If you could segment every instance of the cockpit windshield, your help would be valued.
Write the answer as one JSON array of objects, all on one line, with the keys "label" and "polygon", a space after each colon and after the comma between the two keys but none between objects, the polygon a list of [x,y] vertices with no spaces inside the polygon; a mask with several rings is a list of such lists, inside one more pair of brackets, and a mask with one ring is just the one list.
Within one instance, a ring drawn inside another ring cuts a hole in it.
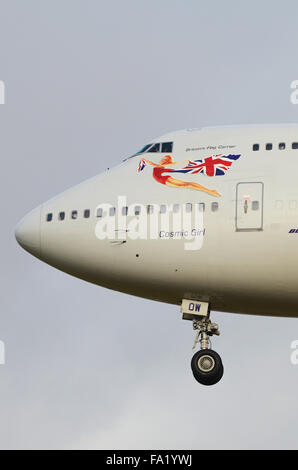
[{"label": "cockpit windshield", "polygon": [[133,155],[136,155],[146,152],[152,145],[153,144],[148,144],[146,145],[140,150],[135,154]]},{"label": "cockpit windshield", "polygon": [[133,155],[132,156],[125,159],[122,161],[125,161],[136,156],[140,155],[144,153],[172,153],[173,151],[173,142],[164,142],[160,143],[151,143],[146,145]]},{"label": "cockpit windshield", "polygon": [[144,147],[135,154],[133,155],[138,155],[144,153],[172,153],[173,149],[173,142],[164,142],[162,143],[153,143],[145,145]]}]

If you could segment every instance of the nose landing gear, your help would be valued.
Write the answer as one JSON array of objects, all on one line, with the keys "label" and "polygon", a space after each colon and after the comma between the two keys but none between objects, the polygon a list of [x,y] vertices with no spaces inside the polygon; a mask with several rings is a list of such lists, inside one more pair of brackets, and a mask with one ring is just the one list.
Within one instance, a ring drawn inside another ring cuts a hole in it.
[{"label": "nose landing gear", "polygon": [[217,324],[211,322],[210,317],[209,303],[190,300],[183,300],[181,309],[183,313],[183,319],[192,320],[193,322],[193,329],[197,332],[193,347],[194,350],[199,342],[200,344],[200,350],[195,353],[192,359],[191,364],[192,371],[195,379],[200,383],[207,386],[214,385],[220,381],[223,376],[224,369],[220,355],[211,349],[210,341],[210,337],[214,335],[220,335],[219,329]]}]

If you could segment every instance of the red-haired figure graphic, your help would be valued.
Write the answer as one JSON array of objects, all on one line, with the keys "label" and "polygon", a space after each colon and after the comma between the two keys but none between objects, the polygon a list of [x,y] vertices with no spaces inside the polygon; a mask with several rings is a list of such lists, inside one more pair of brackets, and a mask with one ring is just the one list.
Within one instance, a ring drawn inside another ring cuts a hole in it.
[{"label": "red-haired figure graphic", "polygon": [[[174,162],[172,156],[167,155],[161,159],[159,163],[155,163],[145,158],[141,159],[149,165],[153,166],[153,176],[156,181],[167,186],[171,187],[192,189],[205,192],[213,196],[221,197],[221,196],[216,190],[212,190],[207,188],[200,184],[195,182],[191,182],[180,180],[169,175],[165,175],[164,173],[175,172],[175,169],[168,167],[175,165],[185,163],[190,161],[188,160]],[[142,168],[139,167],[140,172]]]}]

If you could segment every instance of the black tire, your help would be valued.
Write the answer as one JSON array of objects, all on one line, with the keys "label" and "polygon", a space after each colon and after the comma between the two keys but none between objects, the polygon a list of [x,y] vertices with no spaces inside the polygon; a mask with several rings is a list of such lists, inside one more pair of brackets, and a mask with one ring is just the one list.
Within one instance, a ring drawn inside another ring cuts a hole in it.
[{"label": "black tire", "polygon": [[191,362],[191,366],[193,374],[196,380],[200,383],[207,386],[213,385],[219,382],[222,377],[224,372],[224,368],[219,354],[214,351],[209,349],[205,349],[197,352],[193,357]]}]

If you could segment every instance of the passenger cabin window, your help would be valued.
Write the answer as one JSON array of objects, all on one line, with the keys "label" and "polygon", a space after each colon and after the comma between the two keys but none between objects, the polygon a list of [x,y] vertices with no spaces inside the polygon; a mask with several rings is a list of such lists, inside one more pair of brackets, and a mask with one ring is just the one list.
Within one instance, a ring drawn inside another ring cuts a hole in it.
[{"label": "passenger cabin window", "polygon": [[272,143],[267,143],[266,146],[266,150],[272,150],[273,146]]},{"label": "passenger cabin window", "polygon": [[211,211],[214,212],[218,211],[219,206],[217,202],[213,202],[211,205]]},{"label": "passenger cabin window", "polygon": [[152,205],[148,205],[147,208],[147,214],[153,214],[154,210],[154,206]]},{"label": "passenger cabin window", "polygon": [[160,207],[160,212],[161,214],[166,213],[167,209],[167,206],[164,204],[163,203]]},{"label": "passenger cabin window", "polygon": [[192,204],[190,203],[186,203],[186,212],[188,213],[192,212]]},{"label": "passenger cabin window", "polygon": [[136,216],[139,216],[141,213],[141,206],[135,206],[134,212]]},{"label": "passenger cabin window", "polygon": [[260,146],[258,145],[260,144],[254,144],[253,147],[253,151],[259,151]]},{"label": "passenger cabin window", "polygon": [[124,207],[122,207],[122,214],[123,216],[127,216],[128,214],[128,207],[126,206]]},{"label": "passenger cabin window", "polygon": [[103,215],[103,209],[102,208],[98,208],[96,214],[97,217],[102,217]]},{"label": "passenger cabin window", "polygon": [[91,210],[87,209],[85,210],[84,211],[84,218],[89,218],[90,216],[90,211]]},{"label": "passenger cabin window", "polygon": [[109,210],[109,216],[115,216],[116,211],[115,207],[111,207]]},{"label": "passenger cabin window", "polygon": [[199,212],[205,212],[205,203],[200,203],[198,204]]},{"label": "passenger cabin window", "polygon": [[292,149],[298,149],[298,142],[293,142],[292,145]]},{"label": "passenger cabin window", "polygon": [[71,215],[71,219],[76,220],[78,217],[78,211],[74,210],[75,211],[72,211]]},{"label": "passenger cabin window", "polygon": [[61,222],[62,221],[65,219],[65,212],[60,212],[58,216],[58,218]]},{"label": "passenger cabin window", "polygon": [[49,222],[51,222],[53,218],[53,214],[52,213],[48,213],[46,217],[46,221]]},{"label": "passenger cabin window", "polygon": [[173,207],[173,211],[174,213],[178,213],[180,210],[180,205],[178,204],[174,204]]},{"label": "passenger cabin window", "polygon": [[286,145],[283,141],[282,143],[279,143],[279,150],[285,150],[286,149]]},{"label": "passenger cabin window", "polygon": [[252,201],[252,210],[256,211],[259,210],[259,201]]}]

